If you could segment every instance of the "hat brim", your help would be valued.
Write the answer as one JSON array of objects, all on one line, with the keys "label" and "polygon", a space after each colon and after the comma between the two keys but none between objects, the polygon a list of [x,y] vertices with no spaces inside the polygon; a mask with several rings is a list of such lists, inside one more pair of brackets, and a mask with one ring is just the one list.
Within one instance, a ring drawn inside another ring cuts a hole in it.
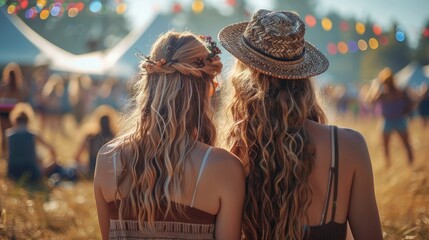
[{"label": "hat brim", "polygon": [[262,73],[282,79],[306,79],[320,74],[328,70],[329,62],[325,56],[315,47],[309,42],[305,41],[305,52],[301,59],[294,61],[284,61],[271,58],[258,52],[246,45],[243,41],[243,34],[249,22],[242,22],[230,25],[222,29],[218,34],[218,38],[223,47],[235,57],[250,67]]}]

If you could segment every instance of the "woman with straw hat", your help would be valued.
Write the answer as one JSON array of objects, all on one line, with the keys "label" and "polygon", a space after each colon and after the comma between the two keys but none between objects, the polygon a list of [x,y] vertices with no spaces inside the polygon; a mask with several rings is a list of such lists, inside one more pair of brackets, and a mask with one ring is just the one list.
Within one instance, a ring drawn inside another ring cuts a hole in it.
[{"label": "woman with straw hat", "polygon": [[370,158],[364,138],[358,133],[352,130],[326,125],[326,117],[317,100],[311,78],[325,71],[328,67],[328,59],[312,45],[304,40],[305,26],[301,18],[295,13],[287,11],[276,11],[260,10],[255,13],[250,21],[229,25],[220,31],[219,38],[222,45],[237,59],[230,75],[234,93],[229,109],[232,117],[227,139],[232,151],[241,159],[248,175],[246,181],[247,193],[244,206],[243,229],[246,239],[345,239],[348,222],[355,239],[382,239],[381,229],[374,191],[373,177]]},{"label": "woman with straw hat", "polygon": [[210,100],[215,90],[214,77],[221,72],[222,66],[215,43],[208,37],[201,39],[190,33],[167,32],[159,37],[152,47],[150,56],[142,58],[141,77],[136,83],[132,111],[127,115],[120,133],[113,141],[102,147],[98,155],[94,180],[95,194],[100,226],[103,239],[191,239],[240,239],[242,211],[244,196],[244,171],[241,163],[235,156],[223,149],[211,147],[215,140],[216,132]]}]

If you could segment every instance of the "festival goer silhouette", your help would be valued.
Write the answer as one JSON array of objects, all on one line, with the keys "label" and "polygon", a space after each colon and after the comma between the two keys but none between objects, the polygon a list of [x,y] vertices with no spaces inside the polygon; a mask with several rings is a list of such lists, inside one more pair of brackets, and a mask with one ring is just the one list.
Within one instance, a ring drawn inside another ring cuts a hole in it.
[{"label": "festival goer silhouette", "polygon": [[250,21],[230,25],[222,29],[219,34],[220,43],[237,59],[228,80],[232,83],[233,98],[224,100],[230,104],[229,111],[232,115],[227,128],[227,139],[232,152],[241,159],[248,175],[246,181],[246,194],[243,221],[243,230],[245,238],[262,240],[269,239],[346,239],[347,226],[349,222],[354,239],[382,239],[381,229],[375,196],[372,170],[370,158],[364,137],[355,131],[326,124],[326,116],[318,102],[312,81],[312,77],[322,73],[328,68],[329,62],[322,53],[304,39],[305,25],[301,18],[294,12],[260,10],[255,13]]},{"label": "festival goer silhouette", "polygon": [[[6,134],[8,142],[9,154],[8,161],[7,174],[12,180],[21,181],[25,183],[40,183],[43,176],[49,174],[56,164],[56,154],[54,148],[40,137],[40,136],[29,129],[28,126],[30,120],[34,119],[34,113],[30,105],[25,103],[18,103],[12,111],[10,115],[10,119],[13,124],[12,128],[7,129]],[[47,165],[42,164],[36,153],[36,148],[37,144],[42,145],[50,151],[51,163]]]},{"label": "festival goer silhouette", "polygon": [[387,167],[390,167],[391,164],[390,149],[389,145],[392,133],[396,132],[399,136],[405,148],[407,154],[408,162],[411,166],[414,160],[413,152],[409,140],[407,117],[412,112],[414,105],[406,90],[402,90],[396,87],[393,73],[390,68],[385,68],[380,71],[377,78],[381,83],[379,91],[372,102],[380,103],[383,119],[384,117],[384,123],[382,132],[384,153]]},{"label": "festival goer silhouette", "polygon": [[[98,125],[89,127],[85,130],[87,133],[84,140],[81,144],[75,156],[76,161],[81,165],[85,165],[84,169],[86,170],[87,174],[86,174],[89,179],[93,179],[95,168],[97,155],[101,147],[111,140],[116,134],[116,128],[115,117],[116,113],[114,109],[105,105],[101,105],[95,110],[94,114],[97,119]],[[89,152],[88,153],[88,164],[83,164],[84,160],[83,161],[82,156],[85,151]]]},{"label": "festival goer silhouette", "polygon": [[0,85],[0,111],[1,147],[2,156],[6,158],[7,156],[7,147],[6,143],[5,130],[11,127],[11,123],[9,119],[10,113],[14,107],[17,103],[23,101],[25,98],[25,92],[23,89],[23,79],[21,70],[18,64],[11,62],[4,68],[3,72],[2,81]]},{"label": "festival goer silhouette", "polygon": [[224,149],[213,147],[216,136],[216,132],[210,100],[215,91],[214,77],[223,69],[218,55],[220,51],[210,37],[198,37],[190,33],[167,32],[159,37],[152,47],[150,56],[138,55],[142,58],[141,69],[141,77],[136,83],[133,94],[134,98],[130,102],[133,110],[125,115],[126,119],[119,135],[101,149],[98,155],[94,181],[94,188],[102,238],[187,239],[240,239],[242,211],[244,195],[244,171],[239,159]]}]

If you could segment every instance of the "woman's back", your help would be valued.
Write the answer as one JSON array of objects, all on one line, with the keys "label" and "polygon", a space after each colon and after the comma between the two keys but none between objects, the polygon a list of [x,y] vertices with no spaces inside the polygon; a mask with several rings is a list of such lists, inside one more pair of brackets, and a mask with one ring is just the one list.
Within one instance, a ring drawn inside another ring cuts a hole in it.
[{"label": "woman's back", "polygon": [[[345,235],[347,220],[350,223],[355,239],[370,239],[370,236],[374,236],[370,229],[376,229],[380,227],[378,216],[372,216],[366,213],[377,212],[377,207],[375,203],[371,165],[368,152],[365,141],[361,135],[353,130],[345,129],[338,129],[337,136],[337,141],[334,140],[336,134],[332,132],[333,127],[321,124],[311,121],[307,121],[306,128],[309,138],[315,149],[315,155],[313,169],[308,180],[312,190],[312,197],[310,205],[307,211],[311,239],[324,239],[322,234],[331,234],[330,239],[345,239]],[[331,169],[333,167],[337,169],[332,174],[332,178],[330,181]],[[338,158],[335,164],[335,149],[337,149]],[[330,191],[329,199],[327,199],[328,191]],[[332,187],[328,190],[329,184],[330,182]],[[339,238],[339,233],[345,234]],[[366,222],[366,226],[359,223]],[[358,229],[363,227],[365,231]]]},{"label": "woman's back", "polygon": [[[108,204],[106,210],[110,220],[110,238],[132,237],[131,236],[150,239],[173,239],[179,237],[183,239],[213,239],[216,234],[214,227],[219,218],[227,219],[229,214],[241,216],[242,208],[242,198],[240,199],[240,191],[244,196],[244,174],[242,166],[239,160],[224,149],[210,147],[198,141],[191,151],[185,164],[183,197],[171,192],[172,207],[171,212],[165,216],[161,212],[156,213],[155,221],[156,231],[152,231],[147,224],[146,229],[139,229],[137,216],[126,216],[119,220],[119,200],[116,193],[116,178],[121,172],[123,168],[121,160],[118,156],[122,156],[125,160],[129,157],[129,153],[123,153],[111,152],[108,146],[104,146],[100,151],[97,163],[96,179],[101,180],[96,184],[100,187],[95,191],[100,191]],[[131,178],[127,177],[120,187],[120,192],[126,194],[130,192]],[[229,197],[235,197],[236,206],[225,206],[223,211],[221,204]],[[161,210],[165,211],[167,207],[161,205]],[[234,219],[229,223],[224,224],[234,224]],[[236,213],[228,211],[238,211]]]}]

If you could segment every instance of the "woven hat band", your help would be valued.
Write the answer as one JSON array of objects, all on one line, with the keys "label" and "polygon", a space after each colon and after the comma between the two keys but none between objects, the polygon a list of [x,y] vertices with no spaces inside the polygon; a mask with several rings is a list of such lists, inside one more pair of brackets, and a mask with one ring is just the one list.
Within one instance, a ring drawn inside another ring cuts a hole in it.
[{"label": "woven hat band", "polygon": [[305,55],[305,48],[306,47],[302,48],[302,52],[298,55],[291,58],[284,57],[284,58],[274,56],[270,54],[265,52],[258,48],[254,46],[243,36],[242,39],[243,44],[247,47],[265,56],[279,61],[294,62],[295,62],[300,59]]}]

